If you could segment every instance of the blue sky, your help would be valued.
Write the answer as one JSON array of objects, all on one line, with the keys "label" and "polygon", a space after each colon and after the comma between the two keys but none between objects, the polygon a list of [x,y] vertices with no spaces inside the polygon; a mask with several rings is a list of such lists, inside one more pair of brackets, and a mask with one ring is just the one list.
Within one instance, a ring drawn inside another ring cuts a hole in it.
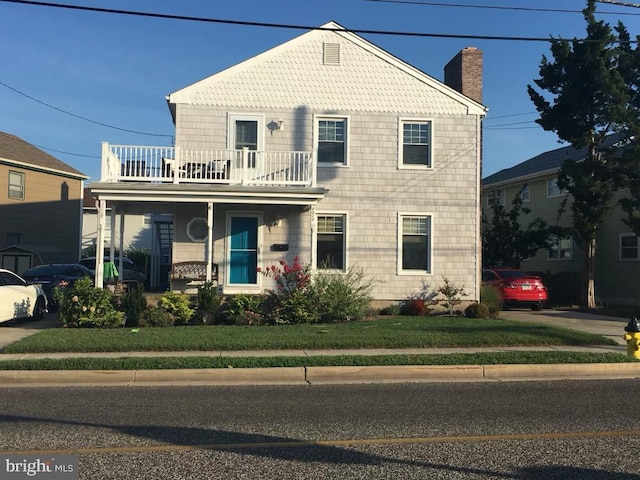
[{"label": "blue sky", "polygon": [[[230,25],[88,12],[0,2],[0,106],[0,131],[14,134],[39,147],[91,177],[90,181],[100,180],[100,142],[131,145],[170,145],[174,129],[165,99],[168,94],[304,33],[302,30]],[[547,38],[551,35],[583,38],[585,27],[581,13],[542,12],[454,7],[463,4],[580,11],[586,5],[584,0],[414,0],[449,6],[423,5],[364,0],[238,0],[234,1],[194,0],[127,0],[68,2],[59,3],[186,16],[317,27],[333,19],[348,29]],[[550,52],[548,42],[455,39],[362,34],[367,40],[442,81],[444,65],[464,46],[476,46],[484,52],[484,103],[489,109],[484,132],[484,177],[548,150],[560,147],[555,136],[533,123],[536,114],[525,88],[537,76],[541,56]],[[613,25],[621,19],[633,36],[640,34],[640,9],[598,3],[599,17]],[[24,95],[102,124],[93,123],[42,105]],[[126,129],[155,135],[134,134]]]}]

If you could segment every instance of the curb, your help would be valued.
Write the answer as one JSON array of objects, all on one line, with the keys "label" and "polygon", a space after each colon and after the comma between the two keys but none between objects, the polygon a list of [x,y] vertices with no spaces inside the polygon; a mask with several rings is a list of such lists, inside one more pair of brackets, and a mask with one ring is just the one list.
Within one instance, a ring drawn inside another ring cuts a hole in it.
[{"label": "curb", "polygon": [[529,364],[501,365],[418,366],[306,367],[201,369],[149,370],[54,370],[40,371],[16,370],[0,371],[0,387],[31,386],[60,386],[65,385],[88,386],[215,385],[304,385],[375,383],[477,382],[492,381],[532,381],[640,378],[640,363],[602,363],[598,364],[555,364],[551,365]]}]

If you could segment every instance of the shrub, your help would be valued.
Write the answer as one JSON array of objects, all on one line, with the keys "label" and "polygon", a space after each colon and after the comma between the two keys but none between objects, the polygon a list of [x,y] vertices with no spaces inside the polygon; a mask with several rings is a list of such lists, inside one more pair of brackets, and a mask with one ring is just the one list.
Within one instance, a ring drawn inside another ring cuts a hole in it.
[{"label": "shrub", "polygon": [[472,303],[466,307],[464,313],[465,317],[470,318],[480,318],[484,319],[490,316],[488,307],[482,303]]},{"label": "shrub", "polygon": [[363,318],[370,312],[371,297],[370,293],[373,286],[373,281],[365,278],[364,270],[360,267],[353,266],[345,273],[337,273],[318,271],[314,274],[312,283],[309,289],[312,301],[310,308],[318,312],[309,319],[312,321],[329,322],[358,320]]},{"label": "shrub", "polygon": [[230,297],[224,308],[224,312],[222,316],[230,323],[234,323],[237,325],[259,325],[264,324],[266,320],[263,309],[264,297],[259,295],[238,294]]},{"label": "shrub", "polygon": [[189,323],[195,311],[190,306],[189,297],[184,294],[173,292],[166,292],[159,298],[157,306],[168,312],[174,319],[176,325],[184,325]]},{"label": "shrub", "polygon": [[428,314],[430,310],[424,299],[420,298],[412,298],[403,302],[399,312],[403,315],[418,316],[424,316]]},{"label": "shrub", "polygon": [[380,308],[379,314],[382,315],[390,315],[392,316],[401,314],[401,311],[402,305],[398,303],[392,303],[394,304],[388,306],[381,309]]},{"label": "shrub", "polygon": [[502,297],[500,291],[496,287],[489,285],[482,285],[480,291],[480,302],[486,306],[487,306],[489,312],[489,316],[493,318],[497,318],[502,310],[503,306],[503,302]]},{"label": "shrub", "polygon": [[195,323],[208,324],[215,323],[220,313],[223,297],[219,294],[216,286],[214,286],[212,282],[205,282],[205,284],[199,287],[195,303],[196,311],[193,319]]},{"label": "shrub", "polygon": [[454,310],[455,306],[461,303],[461,297],[467,295],[464,289],[464,286],[459,286],[455,285],[449,281],[446,277],[443,278],[444,284],[438,289],[438,293],[445,297],[442,301],[442,305],[448,310],[449,315],[454,315]]},{"label": "shrub", "polygon": [[95,288],[92,280],[88,277],[76,281],[73,285],[62,290],[56,289],[54,293],[56,303],[59,305],[59,318],[64,327],[92,327],[109,328],[121,326],[124,322],[124,313],[116,310],[113,294],[107,289]]},{"label": "shrub", "polygon": [[170,327],[175,325],[175,317],[164,308],[156,305],[141,312],[138,325],[141,327]]},{"label": "shrub", "polygon": [[135,327],[139,325],[139,320],[141,315],[148,307],[147,301],[144,295],[144,290],[142,286],[132,287],[126,290],[119,298],[120,310],[124,312],[126,319],[125,327]]}]

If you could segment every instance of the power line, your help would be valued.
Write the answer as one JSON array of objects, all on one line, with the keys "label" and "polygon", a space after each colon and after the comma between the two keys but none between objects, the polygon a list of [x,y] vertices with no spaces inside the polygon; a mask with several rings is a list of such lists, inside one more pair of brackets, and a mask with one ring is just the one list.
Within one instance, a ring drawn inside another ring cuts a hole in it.
[{"label": "power line", "polygon": [[[413,5],[461,8],[489,9],[498,10],[523,11],[545,12],[554,13],[582,13],[582,10],[559,9],[547,8],[522,7],[504,6],[481,5],[475,4],[456,4],[414,0],[364,0],[370,2]],[[640,13],[622,12],[598,12],[598,14],[605,15],[631,15],[635,16],[640,15]],[[616,2],[612,1],[600,0],[600,1],[612,4],[624,6],[640,7],[640,5],[634,4]]]},{"label": "power line", "polygon": [[510,117],[523,116],[536,114],[539,112],[534,111],[532,112],[520,113],[514,114],[510,114],[498,116],[494,116],[490,117],[484,119],[485,123],[487,121]]},{"label": "power line", "polygon": [[34,145],[34,146],[43,150],[53,151],[53,152],[80,157],[98,159],[102,158],[101,157],[92,155],[81,154],[64,151],[58,150],[51,148],[43,146],[38,145]]},{"label": "power line", "polygon": [[[0,0],[2,2],[86,11],[97,13],[106,13],[176,20],[181,20],[234,25],[251,26],[288,29],[303,30],[307,31],[312,30],[341,32],[346,31],[359,34],[438,38],[484,40],[517,41],[539,42],[572,41],[579,41],[585,43],[612,43],[614,42],[585,39],[567,39],[560,37],[523,37],[488,35],[454,34],[395,31],[372,30],[366,29],[346,29],[299,25],[229,20],[147,12],[112,9],[43,2],[28,0]],[[630,40],[625,43],[638,43],[638,40]]]},{"label": "power line", "polygon": [[0,81],[0,85],[1,85],[31,100],[48,107],[65,114],[105,127],[121,131],[142,135],[160,137],[168,137],[172,139],[173,135],[160,134],[144,132],[123,128],[107,124],[84,117],[62,109],[37,99]]}]

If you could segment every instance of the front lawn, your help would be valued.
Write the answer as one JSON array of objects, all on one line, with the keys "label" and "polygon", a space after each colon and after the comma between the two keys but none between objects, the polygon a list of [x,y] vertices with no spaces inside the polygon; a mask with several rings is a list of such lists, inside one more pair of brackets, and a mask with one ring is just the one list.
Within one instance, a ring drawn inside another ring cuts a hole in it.
[{"label": "front lawn", "polygon": [[321,349],[403,348],[534,346],[566,345],[571,346],[602,345],[617,345],[614,341],[601,336],[557,327],[498,319],[473,319],[462,317],[450,317],[432,316],[426,317],[394,316],[374,320],[333,324],[306,324],[271,326],[196,326],[131,329],[127,328],[107,329],[58,328],[45,330],[6,347],[1,353],[95,352],[180,351],[281,350],[294,349],[316,350]]}]

